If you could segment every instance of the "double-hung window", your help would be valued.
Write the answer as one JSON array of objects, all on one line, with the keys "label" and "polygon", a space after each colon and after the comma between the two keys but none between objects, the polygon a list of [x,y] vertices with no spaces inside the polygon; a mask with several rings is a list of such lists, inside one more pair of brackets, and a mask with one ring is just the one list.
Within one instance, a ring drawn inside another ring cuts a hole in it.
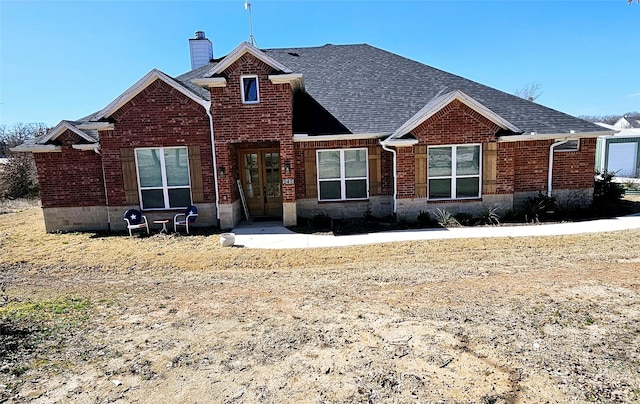
[{"label": "double-hung window", "polygon": [[436,146],[428,148],[428,194],[430,199],[455,199],[476,198],[480,197],[481,173],[480,167],[481,155],[480,145],[455,145],[451,146]]},{"label": "double-hung window", "polygon": [[135,154],[141,205],[142,209],[165,209],[184,208],[191,205],[191,193],[187,147],[170,147],[168,148],[150,148],[136,149]]},{"label": "double-hung window", "polygon": [[258,75],[242,75],[241,78],[242,103],[247,104],[259,103]]},{"label": "double-hung window", "polygon": [[338,150],[317,150],[317,157],[318,187],[319,190],[318,195],[320,201],[368,199],[368,172],[367,149],[340,149]]}]

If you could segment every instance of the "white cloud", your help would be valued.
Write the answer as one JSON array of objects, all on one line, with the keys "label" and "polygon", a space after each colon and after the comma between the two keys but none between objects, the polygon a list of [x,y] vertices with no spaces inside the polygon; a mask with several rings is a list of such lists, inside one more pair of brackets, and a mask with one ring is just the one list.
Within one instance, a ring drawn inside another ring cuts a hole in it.
[{"label": "white cloud", "polygon": [[629,94],[628,97],[640,97],[640,92],[637,93]]}]

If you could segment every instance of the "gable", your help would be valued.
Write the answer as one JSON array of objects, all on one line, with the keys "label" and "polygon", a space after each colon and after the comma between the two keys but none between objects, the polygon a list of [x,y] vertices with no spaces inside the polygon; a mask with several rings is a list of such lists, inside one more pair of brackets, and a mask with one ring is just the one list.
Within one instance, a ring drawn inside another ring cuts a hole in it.
[{"label": "gable", "polygon": [[455,109],[459,109],[464,107],[465,112],[468,117],[475,120],[479,124],[496,133],[498,129],[518,133],[522,132],[516,126],[492,111],[460,90],[458,90],[436,97],[429,102],[424,107],[397,129],[394,132],[386,141],[391,142],[395,139],[399,139],[415,130],[419,126],[427,125],[431,122],[436,122],[444,115]]},{"label": "gable", "polygon": [[[492,142],[496,140],[496,134],[500,131],[501,127],[489,120],[468,106],[458,100],[454,100],[414,128],[411,133],[418,143],[424,145],[443,145]],[[394,145],[393,140],[387,144]]]},{"label": "gable", "polygon": [[158,80],[162,81],[168,86],[207,109],[209,108],[210,102],[204,99],[171,77],[156,69],[154,69],[146,75],[128,89],[98,113],[93,116],[92,119],[99,120],[108,118],[152,84]]},{"label": "gable", "polygon": [[201,110],[202,106],[200,103],[195,103],[192,99],[162,80],[156,80],[151,83],[111,114],[112,118],[119,121],[133,114],[135,119],[139,120],[145,117],[149,117],[147,124],[157,125],[166,118],[178,122],[183,121],[184,114],[178,111],[188,108],[197,111],[204,116],[205,112]]},{"label": "gable", "polygon": [[204,77],[211,77],[223,74],[229,67],[247,54],[268,66],[275,72],[291,73],[293,71],[275,59],[246,42],[243,42],[231,52],[222,60],[210,70],[206,73]]}]

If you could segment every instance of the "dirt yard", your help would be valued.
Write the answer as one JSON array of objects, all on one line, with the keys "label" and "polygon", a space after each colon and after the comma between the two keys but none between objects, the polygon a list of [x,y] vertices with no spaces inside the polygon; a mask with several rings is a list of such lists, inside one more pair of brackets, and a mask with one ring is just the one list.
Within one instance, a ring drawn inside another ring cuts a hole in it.
[{"label": "dirt yard", "polygon": [[267,251],[219,247],[218,236],[97,237],[91,234],[46,234],[38,207],[0,215],[0,311],[0,403],[34,402],[127,403],[191,402],[279,403],[284,402],[438,402],[447,403],[640,402],[640,231],[561,237],[426,241],[330,249]]}]

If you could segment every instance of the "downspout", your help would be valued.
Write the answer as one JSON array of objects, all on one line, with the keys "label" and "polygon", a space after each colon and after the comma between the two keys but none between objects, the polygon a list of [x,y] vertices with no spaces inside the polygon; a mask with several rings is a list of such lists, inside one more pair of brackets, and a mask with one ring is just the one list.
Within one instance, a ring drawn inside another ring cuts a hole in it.
[{"label": "downspout", "polygon": [[393,214],[395,215],[397,212],[397,157],[396,150],[388,148],[388,147],[385,143],[381,141],[380,144],[383,150],[392,153],[393,157],[393,164],[392,162],[393,170]]},{"label": "downspout", "polygon": [[100,155],[102,169],[103,183],[105,195],[105,203],[107,211],[107,224],[108,226],[107,231],[110,232],[111,230],[111,222],[109,206],[108,195],[106,180],[106,176],[104,166],[104,162],[103,157],[100,152],[97,146],[93,151],[99,155]]},{"label": "downspout", "polygon": [[549,156],[548,173],[548,187],[547,196],[550,197],[552,196],[552,189],[553,169],[554,151],[555,147],[556,147],[570,141],[567,139],[564,140],[555,142],[551,145],[550,146]]},{"label": "downspout", "polygon": [[219,199],[219,190],[217,170],[217,163],[215,147],[214,128],[213,123],[213,119],[212,115],[210,111],[210,103],[209,106],[204,108],[209,119],[210,131],[211,142],[212,148],[213,168],[215,195],[216,218],[219,222],[220,218]]}]

